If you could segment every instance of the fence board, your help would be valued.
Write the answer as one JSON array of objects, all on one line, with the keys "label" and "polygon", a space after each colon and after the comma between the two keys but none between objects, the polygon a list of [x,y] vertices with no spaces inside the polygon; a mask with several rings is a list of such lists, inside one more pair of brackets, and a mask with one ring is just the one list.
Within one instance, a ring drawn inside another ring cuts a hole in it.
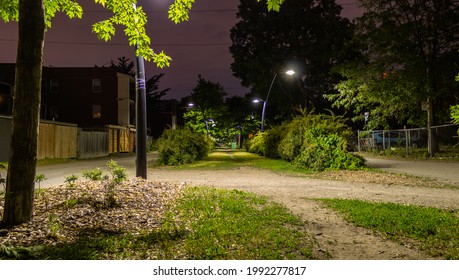
[{"label": "fence board", "polygon": [[58,123],[40,122],[39,128],[38,147],[38,159],[53,158],[77,158],[77,126],[73,124]]},{"label": "fence board", "polygon": [[78,154],[79,158],[90,158],[107,156],[109,153],[109,147],[108,142],[109,136],[109,132],[89,131],[80,131],[78,138]]}]

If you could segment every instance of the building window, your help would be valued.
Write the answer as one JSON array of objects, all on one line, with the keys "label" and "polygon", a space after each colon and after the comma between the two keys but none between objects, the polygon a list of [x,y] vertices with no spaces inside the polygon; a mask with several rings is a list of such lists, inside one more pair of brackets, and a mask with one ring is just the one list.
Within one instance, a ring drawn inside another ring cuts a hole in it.
[{"label": "building window", "polygon": [[99,105],[92,105],[92,115],[93,119],[100,119],[101,117],[101,106]]},{"label": "building window", "polygon": [[56,79],[50,79],[49,82],[49,89],[50,93],[55,93],[59,92],[59,81]]},{"label": "building window", "polygon": [[92,92],[100,92],[102,91],[101,86],[101,79],[92,79]]}]

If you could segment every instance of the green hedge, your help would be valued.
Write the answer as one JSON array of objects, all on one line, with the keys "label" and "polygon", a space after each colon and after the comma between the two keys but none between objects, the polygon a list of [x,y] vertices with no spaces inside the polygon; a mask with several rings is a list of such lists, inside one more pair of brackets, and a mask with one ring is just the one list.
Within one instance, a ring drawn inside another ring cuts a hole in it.
[{"label": "green hedge", "polygon": [[176,130],[170,129],[165,131],[156,143],[159,154],[159,163],[163,165],[177,165],[189,163],[199,160],[207,156],[213,148],[214,144],[212,140],[204,134],[195,132],[188,128],[174,129]]}]

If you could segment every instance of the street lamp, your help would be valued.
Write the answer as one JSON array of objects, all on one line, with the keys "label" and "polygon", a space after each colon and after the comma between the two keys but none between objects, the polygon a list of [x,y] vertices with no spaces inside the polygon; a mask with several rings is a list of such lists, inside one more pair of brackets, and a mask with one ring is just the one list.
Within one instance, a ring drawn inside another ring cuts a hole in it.
[{"label": "street lamp", "polygon": [[[264,125],[266,106],[267,102],[269,98],[270,93],[275,80],[278,74],[277,72],[276,72],[271,82],[266,98],[265,100],[258,98],[259,99],[254,99],[253,102],[256,103],[263,102],[262,112],[261,129],[262,133],[264,130]],[[295,71],[290,69],[291,70],[286,71],[285,74],[290,75],[296,74],[295,73]]]}]

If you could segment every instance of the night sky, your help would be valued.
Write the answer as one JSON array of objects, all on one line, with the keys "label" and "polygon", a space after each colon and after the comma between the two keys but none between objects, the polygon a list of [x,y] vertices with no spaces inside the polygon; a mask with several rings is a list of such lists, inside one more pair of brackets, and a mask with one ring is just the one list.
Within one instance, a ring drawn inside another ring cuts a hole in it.
[{"label": "night sky", "polygon": [[[239,0],[197,0],[190,15],[190,20],[176,25],[167,18],[167,9],[173,0],[139,0],[139,5],[143,5],[149,20],[147,28],[152,44],[153,49],[157,52],[163,50],[173,59],[170,68],[157,69],[152,61],[146,63],[146,74],[147,78],[160,73],[166,73],[160,83],[160,89],[171,88],[171,91],[163,99],[174,98],[178,99],[189,94],[196,85],[198,74],[202,75],[205,79],[220,83],[229,95],[242,95],[250,91],[241,86],[239,80],[233,76],[230,67],[232,59],[229,49],[231,44],[230,31],[237,21],[236,16]],[[44,61],[44,66],[69,67],[76,67],[109,66],[111,61],[123,56],[127,57],[132,61],[134,57],[134,48],[129,46],[121,28],[118,28],[115,37],[109,42],[100,42],[91,30],[91,24],[106,18],[111,15],[101,7],[88,0],[82,1],[84,12],[83,19],[69,19],[61,13],[54,19],[52,27],[46,34]],[[14,63],[16,58],[17,38],[17,24],[0,22],[0,63]],[[337,4],[343,4],[343,16],[351,18],[362,14],[355,0],[337,0]]]}]

